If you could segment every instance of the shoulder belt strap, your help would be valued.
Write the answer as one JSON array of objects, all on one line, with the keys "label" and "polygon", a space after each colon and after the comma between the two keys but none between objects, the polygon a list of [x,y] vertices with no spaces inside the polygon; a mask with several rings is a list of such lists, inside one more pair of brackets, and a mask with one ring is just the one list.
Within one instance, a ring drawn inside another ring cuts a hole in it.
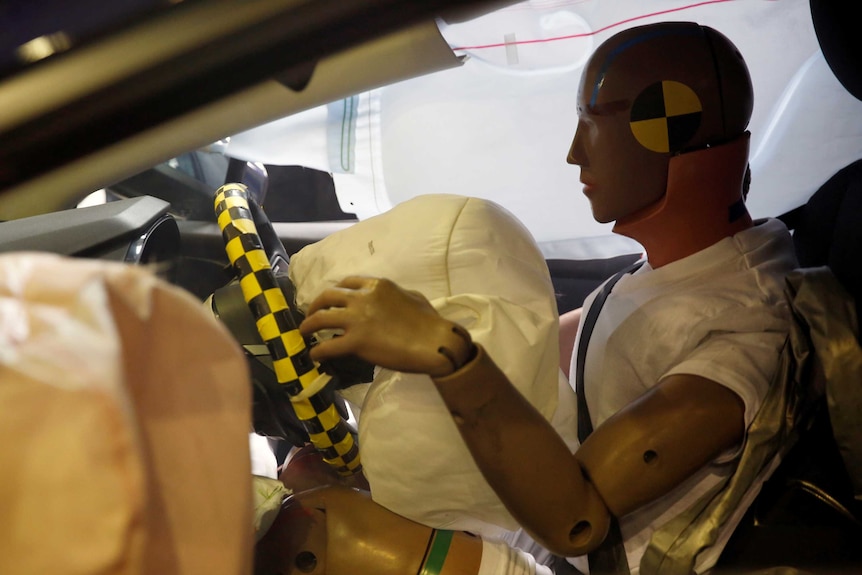
[{"label": "shoulder belt strap", "polygon": [[[632,273],[641,267],[644,261],[640,261],[619,272],[606,282],[594,300],[583,320],[576,357],[576,389],[578,409],[578,442],[583,443],[593,430],[584,390],[584,374],[587,349],[590,337],[600,312],[608,296],[617,282],[626,274]],[[591,575],[620,575],[630,573],[619,527],[616,517],[612,517],[609,531],[607,536],[600,546],[588,555]]]}]

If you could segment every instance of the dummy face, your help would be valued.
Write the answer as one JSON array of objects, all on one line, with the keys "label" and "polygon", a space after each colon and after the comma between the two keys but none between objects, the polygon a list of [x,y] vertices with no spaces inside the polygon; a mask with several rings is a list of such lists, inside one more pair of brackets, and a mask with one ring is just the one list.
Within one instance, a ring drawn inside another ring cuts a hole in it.
[{"label": "dummy face", "polygon": [[578,92],[577,103],[579,120],[574,139],[567,158],[568,163],[581,167],[580,181],[584,184],[583,192],[590,201],[594,219],[603,223],[614,221],[631,214],[656,202],[662,197],[666,188],[668,156],[645,149],[636,141],[629,126],[633,98],[624,85],[618,84],[597,90],[598,58],[594,57],[583,74]]},{"label": "dummy face", "polygon": [[577,99],[579,123],[566,161],[581,168],[581,181],[597,222],[609,222],[630,216],[661,201],[667,189],[668,165],[673,155],[729,141],[743,133],[750,117],[752,97],[750,80],[742,58],[729,41],[713,30],[684,22],[670,22],[629,29],[615,35],[600,45],[589,61],[581,78]]}]

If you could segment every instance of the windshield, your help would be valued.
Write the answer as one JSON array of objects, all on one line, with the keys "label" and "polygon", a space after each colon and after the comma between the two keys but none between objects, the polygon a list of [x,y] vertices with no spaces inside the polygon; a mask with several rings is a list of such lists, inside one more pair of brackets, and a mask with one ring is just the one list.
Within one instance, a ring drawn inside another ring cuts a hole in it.
[{"label": "windshield", "polygon": [[749,64],[755,87],[755,108],[750,126],[752,183],[748,204],[754,218],[779,215],[800,205],[834,172],[862,154],[862,104],[846,92],[832,74],[818,47],[807,0],[697,1],[671,0],[645,3],[634,0],[524,1],[464,22],[439,22],[440,31],[464,65],[366,92],[232,136],[226,150],[231,156],[276,164],[302,164],[332,173],[339,201],[364,219],[419,194],[454,193],[494,199],[517,215],[537,238],[546,256],[586,258],[632,252],[632,243],[610,234],[610,226],[595,223],[580,189],[578,169],[564,160],[577,123],[574,99],[585,59],[600,42],[620,29],[659,20],[691,20],[719,29],[737,45]]}]

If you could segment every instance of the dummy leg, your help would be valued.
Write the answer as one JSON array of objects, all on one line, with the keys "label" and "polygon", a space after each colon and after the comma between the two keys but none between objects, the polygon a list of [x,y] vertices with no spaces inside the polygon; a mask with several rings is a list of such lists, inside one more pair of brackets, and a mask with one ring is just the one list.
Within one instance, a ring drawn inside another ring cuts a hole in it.
[{"label": "dummy leg", "polygon": [[367,492],[341,486],[327,486],[300,493],[289,498],[267,533],[257,545],[255,552],[255,575],[470,575],[478,573],[482,551],[482,539],[463,532],[438,531],[399,516],[374,503]]}]

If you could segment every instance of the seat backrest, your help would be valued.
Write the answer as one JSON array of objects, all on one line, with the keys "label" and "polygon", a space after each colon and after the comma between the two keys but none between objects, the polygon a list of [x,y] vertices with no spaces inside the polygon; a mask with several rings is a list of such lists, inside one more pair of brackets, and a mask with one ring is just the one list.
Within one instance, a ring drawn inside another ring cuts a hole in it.
[{"label": "seat backrest", "polygon": [[[827,265],[856,301],[858,314],[862,315],[862,268],[858,263],[862,258],[862,158],[840,170],[816,191],[805,206],[798,211],[794,227],[794,240],[801,267],[809,267]],[[854,27],[853,4],[823,0],[809,0],[816,35],[825,59],[838,80],[856,98],[862,100],[862,37]]]},{"label": "seat backrest", "polygon": [[[816,352],[822,362],[836,347],[841,348],[843,369],[823,364],[827,381],[825,398],[808,431],[784,463],[785,478],[827,491],[847,516],[852,516],[855,533],[862,529],[862,428],[857,416],[862,406],[862,382],[859,377],[859,347],[846,343],[837,346],[838,334],[827,331]],[[790,213],[786,221],[794,231],[794,242],[800,266],[804,268],[827,266],[855,302],[855,318],[856,339],[862,341],[857,327],[862,324],[862,176],[862,157],[841,169],[826,181],[804,205]],[[862,36],[855,31],[849,4],[823,0],[810,0],[812,20],[824,57],[838,80],[856,98],[862,100]],[[819,315],[838,312],[833,308]],[[836,285],[832,291],[841,291]]]},{"label": "seat backrest", "polygon": [[794,232],[794,241],[800,265],[806,267],[828,266],[856,301],[857,319],[862,320],[862,222],[862,158],[840,170],[818,189],[799,213]]}]

